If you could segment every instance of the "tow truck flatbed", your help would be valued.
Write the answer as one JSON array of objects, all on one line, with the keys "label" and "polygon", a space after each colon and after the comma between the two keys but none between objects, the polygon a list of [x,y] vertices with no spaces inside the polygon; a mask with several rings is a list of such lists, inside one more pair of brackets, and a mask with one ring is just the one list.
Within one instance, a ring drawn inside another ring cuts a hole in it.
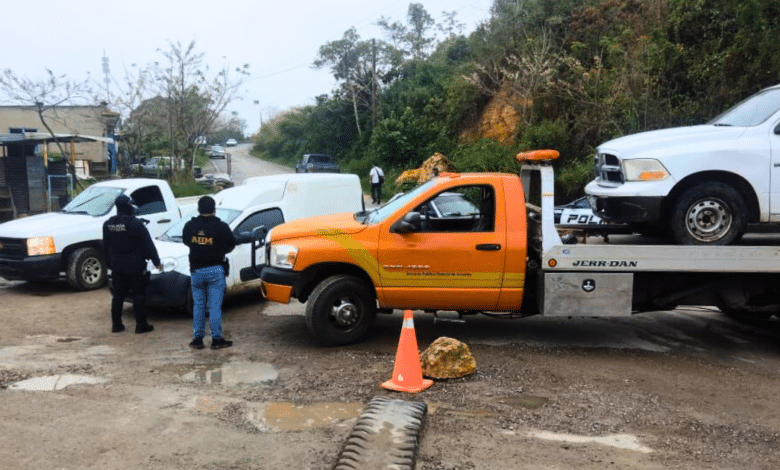
[{"label": "tow truck flatbed", "polygon": [[780,311],[780,235],[748,234],[740,245],[710,246],[663,244],[663,240],[636,235],[613,236],[608,242],[565,244],[553,220],[554,182],[552,166],[541,163],[524,165],[521,175],[527,195],[531,186],[531,175],[539,175],[541,206],[526,203],[529,226],[529,275],[534,276],[537,313],[547,316],[626,316],[645,311],[673,308],[679,305],[713,305],[732,315],[769,316]]}]

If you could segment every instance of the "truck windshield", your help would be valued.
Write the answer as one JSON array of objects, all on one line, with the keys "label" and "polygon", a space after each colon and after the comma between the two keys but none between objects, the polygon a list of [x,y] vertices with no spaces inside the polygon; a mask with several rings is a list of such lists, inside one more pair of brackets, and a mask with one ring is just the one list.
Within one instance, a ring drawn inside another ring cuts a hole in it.
[{"label": "truck windshield", "polygon": [[[190,220],[198,215],[196,210],[192,210],[182,215],[184,216],[181,219],[173,225],[162,235],[158,238],[163,241],[168,241],[182,243],[182,234],[184,225]],[[226,223],[229,224],[241,214],[241,211],[233,209],[217,208],[216,216]]]},{"label": "truck windshield", "polygon": [[764,122],[780,110],[780,88],[774,88],[772,89],[764,90],[747,98],[709,122],[709,124],[719,126],[752,127],[760,124]]},{"label": "truck windshield", "polygon": [[113,207],[116,197],[122,193],[124,189],[120,188],[101,186],[90,186],[83,191],[60,211],[64,213],[84,214],[92,216],[101,216],[107,214]]},{"label": "truck windshield", "polygon": [[432,186],[434,181],[429,181],[407,193],[401,195],[393,199],[386,204],[370,212],[362,222],[363,224],[368,225],[379,223],[383,221],[392,214]]}]

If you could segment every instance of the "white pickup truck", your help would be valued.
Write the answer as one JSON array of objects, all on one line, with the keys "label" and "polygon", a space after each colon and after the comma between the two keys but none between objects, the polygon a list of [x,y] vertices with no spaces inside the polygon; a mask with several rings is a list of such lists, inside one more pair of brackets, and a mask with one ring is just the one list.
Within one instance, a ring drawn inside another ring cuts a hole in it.
[{"label": "white pickup truck", "polygon": [[[359,177],[353,174],[312,173],[308,174],[285,174],[247,178],[243,185],[223,190],[213,196],[216,202],[216,215],[231,227],[238,246],[226,256],[230,264],[229,274],[226,280],[228,294],[254,286],[259,287],[260,280],[252,268],[252,242],[254,231],[262,226],[269,230],[279,224],[306,217],[348,212],[355,213],[365,209]],[[192,307],[190,288],[189,248],[182,243],[182,231],[185,223],[198,214],[192,206],[189,212],[155,242],[163,267],[162,273],[150,266],[152,273],[147,291],[147,302],[149,306],[180,309],[190,312]],[[258,250],[255,256],[255,266],[262,266],[265,262],[265,250]]]},{"label": "white pickup truck", "polygon": [[96,289],[104,285],[107,277],[102,245],[102,226],[107,219],[116,214],[114,203],[117,196],[123,193],[131,196],[139,209],[138,217],[148,221],[147,228],[153,237],[161,235],[173,224],[181,219],[181,213],[171,189],[165,180],[138,178],[106,181],[89,186],[60,211],[27,217],[0,224],[0,276],[8,280],[22,280],[35,281],[56,279],[66,277],[71,286],[80,290]]},{"label": "white pickup truck", "polygon": [[678,244],[699,245],[722,245],[734,243],[741,238],[750,223],[780,223],[780,84],[760,91],[736,105],[707,124],[644,132],[615,139],[602,144],[596,149],[595,166],[595,179],[584,188],[594,212],[609,223],[628,223],[640,232],[664,232]]}]

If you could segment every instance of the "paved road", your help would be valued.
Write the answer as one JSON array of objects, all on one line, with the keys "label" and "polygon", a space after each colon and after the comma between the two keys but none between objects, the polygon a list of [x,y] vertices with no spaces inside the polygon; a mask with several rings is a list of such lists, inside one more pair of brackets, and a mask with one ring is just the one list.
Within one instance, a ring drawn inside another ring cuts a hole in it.
[{"label": "paved road", "polygon": [[232,179],[236,185],[240,185],[247,177],[289,173],[293,173],[294,169],[289,167],[262,160],[250,155],[252,144],[240,144],[240,145],[228,148],[229,158],[224,160],[211,160],[218,173],[229,173]]},{"label": "paved road", "polygon": [[[221,160],[211,160],[213,168],[211,171],[217,173],[228,173],[236,185],[241,185],[247,177],[291,173],[295,172],[294,168],[259,159],[249,154],[252,144],[242,144],[228,149],[230,155],[229,159]],[[369,194],[364,194],[365,207],[370,209],[378,206],[371,204],[371,199]]]}]

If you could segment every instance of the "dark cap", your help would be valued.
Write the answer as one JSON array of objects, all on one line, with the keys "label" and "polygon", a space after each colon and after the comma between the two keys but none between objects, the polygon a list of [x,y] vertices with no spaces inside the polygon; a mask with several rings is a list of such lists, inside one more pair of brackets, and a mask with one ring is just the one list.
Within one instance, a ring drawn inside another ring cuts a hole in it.
[{"label": "dark cap", "polygon": [[199,214],[211,214],[215,213],[215,201],[212,197],[208,196],[204,196],[199,199],[198,204],[198,210]]},{"label": "dark cap", "polygon": [[116,198],[115,203],[118,213],[133,215],[135,208],[134,202],[131,197],[124,194],[121,194]]}]

